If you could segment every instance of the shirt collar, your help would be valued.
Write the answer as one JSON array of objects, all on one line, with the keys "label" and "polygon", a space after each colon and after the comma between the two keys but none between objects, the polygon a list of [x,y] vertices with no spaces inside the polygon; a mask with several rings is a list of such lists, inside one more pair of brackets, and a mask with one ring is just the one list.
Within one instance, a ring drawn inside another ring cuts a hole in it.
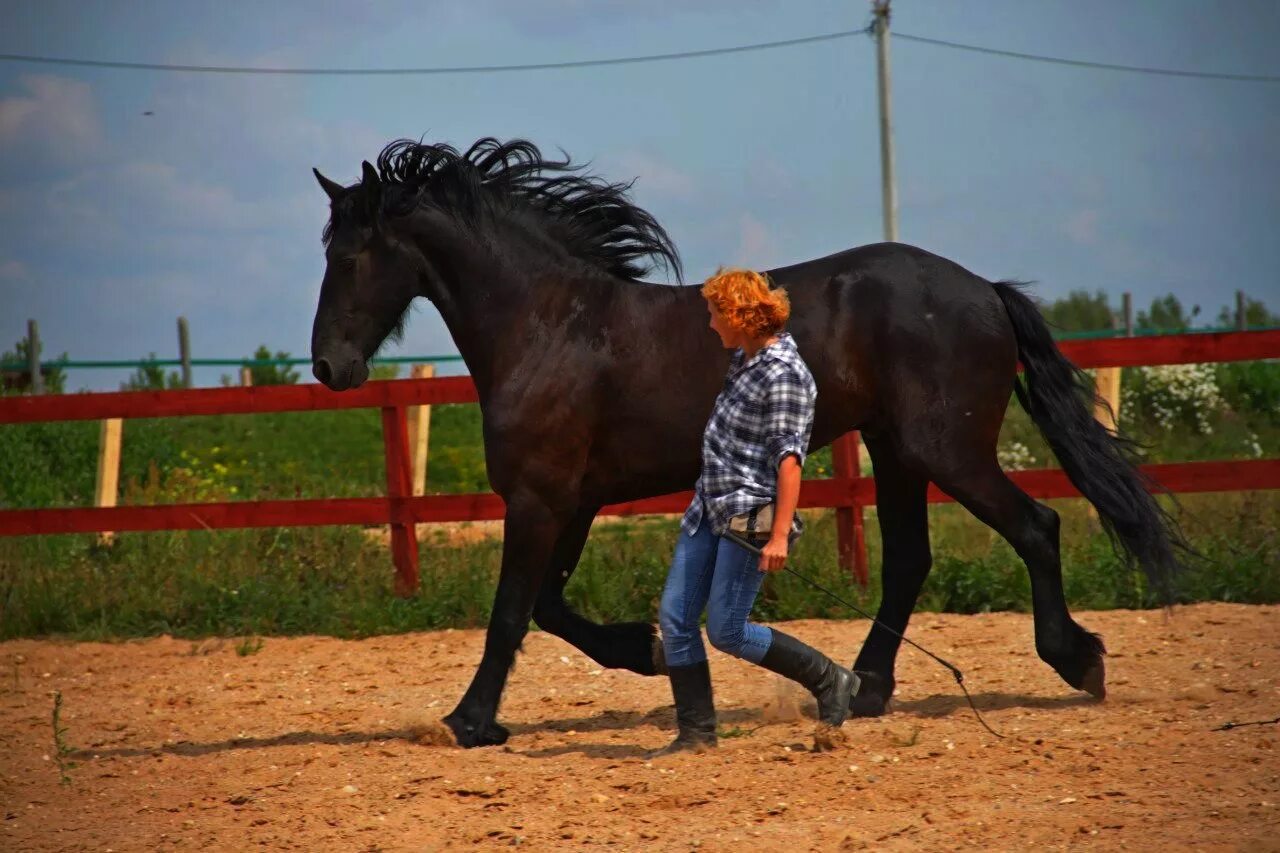
[{"label": "shirt collar", "polygon": [[777,340],[763,347],[754,354],[749,360],[745,360],[745,351],[741,348],[736,349],[734,360],[742,370],[748,368],[763,361],[775,358],[786,360],[787,356],[794,350],[794,343],[790,333],[784,331],[777,334]]}]

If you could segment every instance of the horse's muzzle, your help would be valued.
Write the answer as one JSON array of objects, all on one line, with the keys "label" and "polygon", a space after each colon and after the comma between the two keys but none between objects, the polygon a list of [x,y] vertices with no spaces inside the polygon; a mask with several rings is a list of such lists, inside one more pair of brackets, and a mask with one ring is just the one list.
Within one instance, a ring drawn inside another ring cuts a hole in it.
[{"label": "horse's muzzle", "polygon": [[368,366],[362,358],[354,357],[332,359],[322,356],[313,360],[313,374],[317,380],[333,391],[342,391],[359,387],[368,379]]}]

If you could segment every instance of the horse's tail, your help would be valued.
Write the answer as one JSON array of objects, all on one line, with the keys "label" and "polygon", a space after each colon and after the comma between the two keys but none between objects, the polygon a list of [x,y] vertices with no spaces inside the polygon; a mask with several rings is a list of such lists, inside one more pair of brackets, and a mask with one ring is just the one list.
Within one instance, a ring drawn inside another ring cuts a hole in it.
[{"label": "horse's tail", "polygon": [[1131,565],[1135,560],[1167,602],[1172,600],[1172,582],[1181,566],[1176,552],[1191,552],[1175,520],[1161,507],[1150,490],[1158,487],[1137,468],[1137,446],[1132,440],[1109,431],[1095,419],[1093,409],[1098,399],[1091,378],[1062,355],[1035,303],[1020,290],[1020,282],[998,282],[993,284],[1012,322],[1024,378],[1014,382],[1018,400],[1042,432],[1073,485],[1094,505],[1117,553]]}]

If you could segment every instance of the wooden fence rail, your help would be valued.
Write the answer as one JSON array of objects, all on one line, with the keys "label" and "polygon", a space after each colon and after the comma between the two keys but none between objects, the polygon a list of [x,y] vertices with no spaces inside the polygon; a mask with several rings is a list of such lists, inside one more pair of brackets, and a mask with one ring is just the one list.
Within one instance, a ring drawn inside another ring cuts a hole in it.
[{"label": "wooden fence rail", "polygon": [[[503,516],[504,502],[495,494],[414,496],[407,412],[411,406],[477,402],[475,385],[466,376],[373,382],[353,391],[334,393],[318,385],[217,388],[187,390],[0,397],[0,425],[33,422],[373,408],[381,409],[388,490],[385,497],[260,501],[115,507],[15,509],[0,510],[0,536],[116,531],[238,528],[346,524],[390,524],[398,593],[409,595],[418,588],[415,523],[495,519]],[[1280,357],[1280,330],[1062,342],[1061,350],[1081,368],[1251,360]],[[799,506],[837,508],[841,562],[866,582],[862,511],[875,503],[875,480],[860,476],[856,432],[835,442],[835,478],[803,482]],[[1219,461],[1142,466],[1154,480],[1175,493],[1280,488],[1280,458],[1240,461]],[[1079,496],[1060,468],[1015,472],[1009,476],[1035,498]],[[604,515],[679,513],[687,506],[691,493],[685,492],[605,507]],[[931,486],[929,501],[950,500],[944,493]]]}]

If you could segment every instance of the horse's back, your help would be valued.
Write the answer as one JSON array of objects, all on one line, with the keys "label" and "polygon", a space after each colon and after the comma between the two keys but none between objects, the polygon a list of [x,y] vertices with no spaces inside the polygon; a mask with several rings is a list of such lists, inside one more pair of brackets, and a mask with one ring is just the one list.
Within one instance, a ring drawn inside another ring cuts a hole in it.
[{"label": "horse's back", "polygon": [[953,261],[907,244],[878,242],[769,272],[772,281],[788,290],[793,308],[791,328],[819,386],[819,411],[815,429],[824,444],[851,422],[867,427],[924,415],[915,411],[913,401],[953,399],[962,387],[981,388],[987,397],[998,384],[1011,383],[1017,355],[1011,324],[993,284]]}]

